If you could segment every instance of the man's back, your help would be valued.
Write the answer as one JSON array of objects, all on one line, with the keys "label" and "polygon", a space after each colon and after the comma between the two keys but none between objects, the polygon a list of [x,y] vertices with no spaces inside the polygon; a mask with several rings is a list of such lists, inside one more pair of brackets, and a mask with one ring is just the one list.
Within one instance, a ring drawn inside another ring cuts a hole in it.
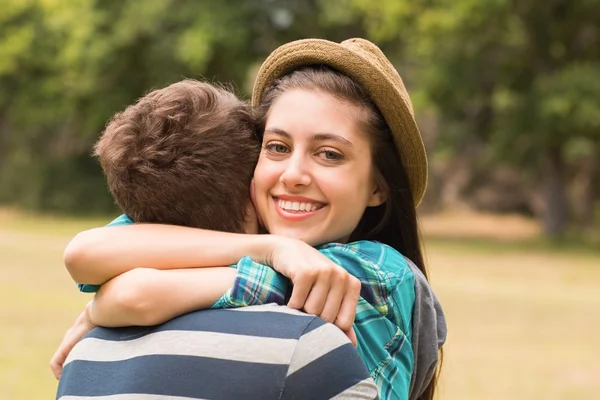
[{"label": "man's back", "polygon": [[377,389],[353,346],[339,329],[313,316],[275,305],[268,305],[228,310],[208,310],[187,314],[155,327],[138,327],[111,329],[97,327],[79,342],[66,361],[56,397],[62,400],[96,396],[109,396],[113,399],[163,399],[176,397],[186,399],[284,399],[377,398]]}]

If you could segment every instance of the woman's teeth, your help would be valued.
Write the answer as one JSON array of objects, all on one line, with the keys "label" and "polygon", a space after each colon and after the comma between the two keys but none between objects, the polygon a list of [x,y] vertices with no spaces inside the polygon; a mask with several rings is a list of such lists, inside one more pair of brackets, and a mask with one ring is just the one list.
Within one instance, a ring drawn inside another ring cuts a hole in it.
[{"label": "woman's teeth", "polygon": [[321,208],[321,204],[314,203],[310,203],[292,202],[279,199],[277,201],[278,206],[282,209],[289,212],[308,212],[315,211],[320,208]]}]

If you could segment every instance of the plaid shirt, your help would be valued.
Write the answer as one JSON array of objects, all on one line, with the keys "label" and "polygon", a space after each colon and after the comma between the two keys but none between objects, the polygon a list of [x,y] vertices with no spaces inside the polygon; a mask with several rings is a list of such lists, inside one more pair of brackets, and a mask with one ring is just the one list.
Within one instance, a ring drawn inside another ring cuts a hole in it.
[{"label": "plaid shirt", "polygon": [[[412,329],[411,318],[415,299],[414,276],[403,256],[391,247],[375,242],[361,241],[348,244],[329,244],[319,248],[320,252],[358,278],[362,284],[354,326],[358,341],[358,352],[378,386],[382,399],[407,399],[414,365],[414,357],[411,344],[411,335]],[[231,308],[269,303],[286,304],[291,290],[291,285],[288,279],[277,273],[271,268],[255,262],[246,256],[236,265],[237,273],[234,286],[216,302],[213,308]]]}]

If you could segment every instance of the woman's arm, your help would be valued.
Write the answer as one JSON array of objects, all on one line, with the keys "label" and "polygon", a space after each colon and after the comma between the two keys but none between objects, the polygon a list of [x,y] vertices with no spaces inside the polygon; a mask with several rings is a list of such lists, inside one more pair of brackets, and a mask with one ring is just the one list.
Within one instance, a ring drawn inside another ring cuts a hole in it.
[{"label": "woman's arm", "polygon": [[149,326],[161,324],[175,317],[194,311],[210,308],[233,284],[236,274],[236,269],[229,267],[217,267],[213,268],[196,268],[172,270],[159,270],[144,268],[140,268],[129,271],[111,280],[101,287],[94,299],[89,310],[89,318],[93,325],[108,327],[137,326]]},{"label": "woman's arm", "polygon": [[268,264],[273,250],[283,238],[272,235],[248,235],[204,230],[179,226],[151,224],[132,225],[97,228],[82,232],[75,236],[68,245],[64,253],[64,263],[75,282],[100,285],[123,273],[136,268],[169,269],[221,266],[234,264],[244,256],[249,256],[258,261]]},{"label": "woman's arm", "polygon": [[68,270],[75,281],[88,284],[102,284],[118,275],[136,268],[148,268],[161,270],[230,265],[247,256],[255,261],[269,266],[290,279],[293,285],[289,306],[320,316],[327,321],[333,322],[344,331],[349,331],[353,323],[360,290],[360,282],[343,269],[309,245],[299,240],[275,235],[258,235],[236,234],[176,226],[152,224],[135,225],[98,228],[80,233],[71,242],[65,251],[64,259]]}]

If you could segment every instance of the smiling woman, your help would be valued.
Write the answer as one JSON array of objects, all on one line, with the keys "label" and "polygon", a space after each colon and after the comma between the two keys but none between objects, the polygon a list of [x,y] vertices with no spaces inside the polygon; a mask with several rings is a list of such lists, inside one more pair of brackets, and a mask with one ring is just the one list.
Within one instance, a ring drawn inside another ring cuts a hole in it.
[{"label": "smiling woman", "polygon": [[[371,268],[364,265],[357,271],[338,261],[363,283],[355,324],[358,337],[358,351],[379,387],[382,398],[431,399],[436,381],[431,374],[437,361],[437,350],[446,333],[439,304],[434,312],[422,302],[422,293],[431,291],[425,279],[425,269],[420,247],[415,208],[423,192],[419,180],[426,169],[420,139],[402,83],[394,70],[385,69],[388,87],[362,86],[366,78],[360,71],[315,49],[328,46],[333,52],[341,50],[323,41],[313,40],[286,45],[274,52],[261,68],[254,92],[259,129],[262,134],[262,149],[253,179],[255,204],[268,233],[300,239],[316,247],[328,243],[322,250],[348,243],[373,256]],[[368,42],[357,39],[344,42],[365,59],[370,52],[377,56],[379,49]],[[389,299],[380,303],[365,289],[374,282],[384,288],[382,297]],[[391,325],[373,323],[378,315],[384,315]],[[316,301],[311,291],[304,305],[314,306]],[[402,268],[402,255],[408,258],[408,269]],[[384,331],[397,330],[393,337],[386,337]],[[372,270],[373,278],[364,277],[365,270]],[[418,341],[434,344],[426,349]],[[391,109],[385,97],[398,107]],[[442,322],[437,327],[429,324],[436,320]],[[428,365],[426,373],[416,367]],[[405,153],[412,145],[414,153]],[[423,312],[431,317],[423,321]],[[414,340],[411,347],[402,344]],[[327,309],[319,304],[316,309]]]},{"label": "smiling woman", "polygon": [[[366,208],[380,206],[385,200],[385,192],[378,186],[373,168],[371,147],[368,136],[362,129],[361,117],[367,116],[357,99],[352,102],[340,100],[340,93],[346,97],[353,83],[350,79],[327,70],[310,68],[296,71],[282,79],[276,88],[266,95],[259,111],[264,126],[263,147],[254,175],[255,204],[267,230],[271,233],[300,239],[314,246],[332,242],[345,243],[363,215]],[[313,82],[322,82],[324,87],[315,87]]]}]

